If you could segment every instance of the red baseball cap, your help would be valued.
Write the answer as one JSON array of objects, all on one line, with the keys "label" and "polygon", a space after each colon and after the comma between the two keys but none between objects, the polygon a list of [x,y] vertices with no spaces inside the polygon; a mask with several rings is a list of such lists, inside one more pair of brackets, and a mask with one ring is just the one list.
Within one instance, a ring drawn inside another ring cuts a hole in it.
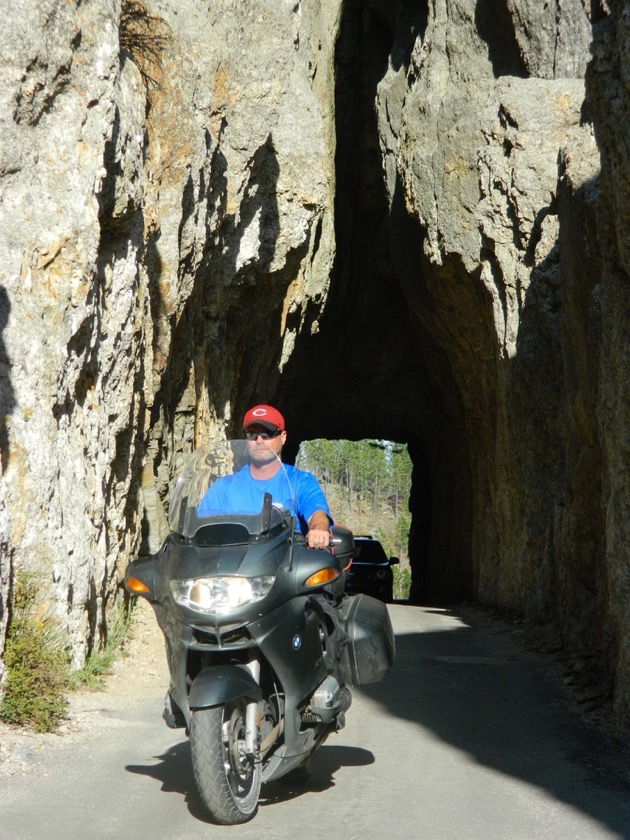
[{"label": "red baseball cap", "polygon": [[253,425],[259,425],[272,431],[276,429],[283,431],[285,430],[285,423],[284,418],[278,410],[268,405],[257,405],[247,411],[243,419],[243,429]]}]

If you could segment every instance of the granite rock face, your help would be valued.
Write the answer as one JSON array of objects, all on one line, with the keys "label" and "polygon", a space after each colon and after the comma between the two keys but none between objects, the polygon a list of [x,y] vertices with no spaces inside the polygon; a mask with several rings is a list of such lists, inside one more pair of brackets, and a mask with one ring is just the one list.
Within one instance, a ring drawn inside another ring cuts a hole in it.
[{"label": "granite rock face", "polygon": [[67,633],[76,665],[104,635],[126,562],[140,550],[155,549],[164,531],[163,500],[185,453],[215,432],[236,432],[242,411],[253,401],[279,401],[290,424],[290,448],[307,437],[382,437],[408,442],[414,458],[411,545],[414,601],[447,602],[473,597],[528,616],[556,621],[569,647],[606,665],[620,722],[630,720],[630,583],[625,555],[630,520],[627,446],[629,214],[628,17],[621,3],[439,0],[275,0],[123,0],[31,0],[3,18],[0,82],[0,347],[2,491],[0,495],[0,650],[6,629],[12,582],[21,571],[37,574],[51,610]]},{"label": "granite rock face", "polygon": [[[52,610],[67,630],[76,665],[106,631],[106,614],[119,595],[120,572],[140,547],[144,506],[159,512],[154,476],[164,492],[184,451],[230,419],[234,401],[244,406],[261,376],[273,385],[302,328],[314,329],[328,286],[333,251],[334,120],[329,107],[337,3],[302,9],[299,3],[173,2],[147,4],[109,0],[64,3],[33,0],[3,16],[1,95],[0,179],[2,194],[0,233],[2,429],[0,640],[5,636],[10,579],[21,570],[40,578]],[[158,520],[148,530],[153,546],[160,535]]]}]

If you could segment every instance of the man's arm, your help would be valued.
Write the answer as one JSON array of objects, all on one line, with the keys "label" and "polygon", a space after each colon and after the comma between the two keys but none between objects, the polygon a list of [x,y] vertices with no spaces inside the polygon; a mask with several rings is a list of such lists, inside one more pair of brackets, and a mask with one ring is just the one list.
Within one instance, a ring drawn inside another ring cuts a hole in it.
[{"label": "man's arm", "polygon": [[328,514],[322,510],[316,510],[311,516],[308,521],[307,545],[311,548],[323,549],[328,548],[330,541],[330,534],[329,530],[330,524],[330,520]]},{"label": "man's arm", "polygon": [[329,547],[330,539],[329,529],[333,522],[323,490],[313,475],[307,472],[297,470],[299,479],[297,486],[297,509],[305,522],[308,529],[306,537],[309,548],[325,549]]}]

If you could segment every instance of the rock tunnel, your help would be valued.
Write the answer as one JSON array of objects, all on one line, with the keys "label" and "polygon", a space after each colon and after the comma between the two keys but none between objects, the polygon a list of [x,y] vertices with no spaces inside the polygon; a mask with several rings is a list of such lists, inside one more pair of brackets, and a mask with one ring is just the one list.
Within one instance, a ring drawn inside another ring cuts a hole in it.
[{"label": "rock tunnel", "polygon": [[628,168],[627,23],[621,9],[597,0],[555,3],[451,0],[304,0],[294,3],[125,0],[95,3],[66,3],[54,17],[33,3],[28,39],[16,39],[2,93],[12,105],[0,172],[8,213],[0,228],[3,415],[0,431],[0,642],[4,643],[13,578],[20,568],[38,572],[65,631],[77,666],[106,627],[125,565],[136,552],[184,456],[210,434],[237,432],[243,411],[254,402],[275,402],[288,418],[290,459],[302,439],[379,438],[408,443],[414,466],[411,511],[412,601],[450,605],[471,598],[558,625],[564,642],[603,664],[610,676],[619,717],[630,715],[627,538],[630,504],[627,434],[628,302],[627,188]]},{"label": "rock tunnel", "polygon": [[[173,338],[160,392],[153,407],[151,425],[156,427],[161,413],[174,418],[186,403],[189,366],[194,359],[196,393],[208,386],[216,404],[223,392],[234,405],[227,431],[238,434],[239,417],[251,402],[271,402],[281,407],[291,431],[284,455],[291,461],[301,440],[382,438],[407,443],[414,466],[411,510],[410,559],[412,567],[411,600],[420,603],[454,603],[473,596],[472,508],[470,430],[481,418],[469,419],[461,385],[471,392],[481,388],[478,359],[498,361],[492,338],[492,307],[481,283],[454,259],[436,269],[422,253],[426,233],[407,208],[400,179],[389,196],[385,182],[376,103],[380,84],[390,68],[398,75],[408,74],[412,48],[427,26],[427,7],[410,1],[398,4],[345,2],[342,6],[334,58],[335,159],[334,164],[335,257],[330,268],[330,283],[323,312],[311,304],[287,362],[279,365],[280,345],[275,338],[285,290],[312,249],[316,253],[320,228],[311,232],[312,245],[297,249],[277,273],[271,267],[280,226],[276,192],[280,169],[272,135],[262,143],[252,160],[248,185],[252,197],[240,217],[260,220],[264,248],[253,271],[241,268],[242,285],[216,291],[217,259],[203,267]],[[218,271],[238,279],[237,255],[225,248]],[[447,297],[436,292],[435,285],[447,288]]]},{"label": "rock tunnel", "polygon": [[[356,439],[375,437],[407,443],[414,465],[410,544],[413,602],[445,604],[473,597],[538,616],[564,609],[573,630],[589,626],[596,583],[595,559],[586,557],[578,575],[558,568],[558,547],[554,532],[562,518],[566,422],[563,428],[563,358],[583,336],[562,334],[574,308],[560,255],[560,207],[577,238],[594,214],[584,175],[570,170],[576,155],[595,162],[590,134],[581,121],[588,21],[567,23],[581,39],[553,49],[553,67],[544,66],[544,41],[529,55],[517,23],[500,2],[440,18],[424,2],[340,3],[331,76],[334,145],[333,188],[334,249],[327,253],[325,216],[311,219],[308,235],[279,261],[283,231],[281,202],[283,169],[277,131],[262,135],[248,163],[238,216],[226,216],[198,265],[179,263],[196,280],[172,337],[149,427],[188,411],[194,415],[195,436],[215,418],[233,433],[247,405],[264,400],[281,405],[290,427],[289,458],[301,440],[320,437]],[[190,185],[184,195],[182,230],[199,212],[200,188],[219,202],[230,168],[222,146],[216,147],[206,187]],[[305,264],[329,281],[327,289],[287,312],[286,289],[294,286]],[[600,527],[597,504],[583,504],[589,528]],[[242,258],[252,229],[258,241],[255,261]],[[575,285],[593,285],[586,257]],[[296,321],[291,352],[284,353],[281,336],[292,329]],[[425,71],[430,61],[446,63],[435,80]],[[566,586],[560,607],[557,578]],[[320,252],[334,257],[317,267]]]},{"label": "rock tunnel", "polygon": [[[422,602],[457,602],[472,595],[470,460],[466,444],[464,408],[448,352],[441,345],[432,321],[439,318],[427,289],[422,258],[422,230],[405,209],[400,184],[391,203],[386,193],[375,106],[378,85],[392,58],[407,64],[415,36],[426,24],[426,13],[410,2],[396,30],[396,16],[355,4],[346,4],[337,46],[335,103],[337,144],[335,212],[337,249],[328,299],[317,333],[302,340],[282,375],[274,398],[284,407],[291,434],[288,444],[313,437],[357,439],[382,438],[407,443],[414,464],[410,545],[413,581],[410,598]],[[461,301],[464,312],[467,303],[479,307],[479,301]],[[474,357],[466,362],[474,369]]]}]

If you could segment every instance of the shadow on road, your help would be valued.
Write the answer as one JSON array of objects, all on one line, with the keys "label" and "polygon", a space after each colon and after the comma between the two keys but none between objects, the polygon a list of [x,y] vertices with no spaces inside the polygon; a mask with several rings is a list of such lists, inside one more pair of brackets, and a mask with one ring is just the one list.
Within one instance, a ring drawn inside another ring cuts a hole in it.
[{"label": "shadow on road", "polygon": [[190,812],[196,819],[207,822],[211,822],[208,813],[199,796],[193,774],[190,751],[190,744],[187,740],[176,744],[162,754],[154,757],[160,764],[132,765],[127,765],[126,770],[131,773],[147,776],[156,780],[161,783],[161,791],[166,792],[172,792],[180,794],[184,797]]},{"label": "shadow on road", "polygon": [[352,767],[365,766],[374,763],[374,756],[370,751],[360,748],[341,746],[324,745],[316,752],[313,773],[308,781],[300,783],[294,781],[291,774],[276,781],[263,786],[261,801],[261,805],[268,805],[291,800],[305,794],[322,792],[334,786],[334,776],[343,767]]},{"label": "shadow on road", "polygon": [[[361,687],[360,692],[381,704],[388,714],[416,723],[484,765],[548,791],[552,796],[595,818],[625,838],[630,837],[630,751],[622,736],[588,723],[570,710],[558,682],[551,679],[549,666],[511,645],[508,637],[483,626],[472,626],[456,611],[424,610],[428,618],[435,613],[450,616],[443,631],[397,633],[396,663],[382,683]],[[393,610],[417,610],[421,608],[396,605]]]},{"label": "shadow on road", "polygon": [[[297,783],[289,776],[263,786],[259,805],[264,806],[292,800],[304,794],[322,792],[334,786],[334,776],[342,767],[365,766],[374,763],[374,755],[366,749],[341,746],[322,745],[316,753],[313,774],[307,783]],[[160,764],[128,765],[125,769],[131,773],[147,776],[161,782],[161,791],[180,793],[184,798],[192,816],[201,821],[213,823],[198,793],[193,775],[189,741],[184,741],[175,745],[161,755],[154,757]]]}]

